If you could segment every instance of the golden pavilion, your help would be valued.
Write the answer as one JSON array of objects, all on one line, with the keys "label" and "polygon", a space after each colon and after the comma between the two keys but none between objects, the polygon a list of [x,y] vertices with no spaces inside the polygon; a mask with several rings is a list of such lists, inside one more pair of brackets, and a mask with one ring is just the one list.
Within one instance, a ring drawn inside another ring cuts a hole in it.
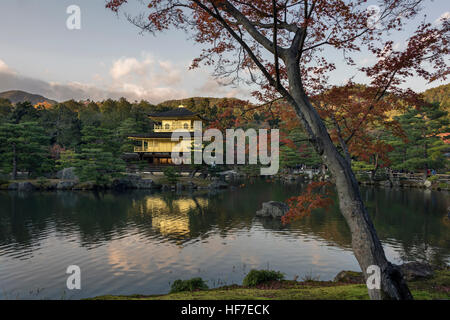
[{"label": "golden pavilion", "polygon": [[154,125],[153,132],[143,135],[135,135],[127,137],[130,139],[139,142],[139,146],[134,147],[134,152],[138,154],[140,159],[145,159],[151,164],[172,164],[171,155],[172,150],[179,142],[175,141],[171,141],[172,134],[175,130],[178,132],[189,132],[191,136],[191,141],[186,143],[183,148],[191,150],[194,131],[194,121],[201,121],[199,116],[181,105],[178,108],[164,112],[150,114],[149,117],[155,124]]}]

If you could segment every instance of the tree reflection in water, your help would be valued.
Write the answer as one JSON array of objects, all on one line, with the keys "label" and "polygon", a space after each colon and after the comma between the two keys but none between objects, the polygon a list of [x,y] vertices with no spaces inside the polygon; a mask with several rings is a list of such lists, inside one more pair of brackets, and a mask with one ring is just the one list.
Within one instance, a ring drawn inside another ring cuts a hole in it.
[{"label": "tree reflection in water", "polygon": [[[256,180],[246,182],[246,187],[212,193],[208,190],[194,193],[157,193],[136,191],[122,193],[62,192],[21,194],[16,192],[0,192],[0,290],[18,290],[26,292],[37,287],[45,287],[50,297],[58,298],[65,287],[65,270],[69,264],[79,264],[91,285],[80,292],[78,298],[107,294],[152,294],[168,292],[170,280],[200,276],[210,281],[211,286],[221,283],[240,283],[250,268],[276,268],[291,277],[312,272],[323,280],[332,279],[340,270],[359,270],[351,249],[350,234],[336,204],[327,212],[318,210],[311,215],[286,226],[276,220],[255,218],[255,212],[268,200],[282,201],[298,193],[298,185],[265,182]],[[450,263],[450,224],[444,220],[449,202],[448,194],[421,190],[402,190],[365,188],[362,193],[388,257],[394,262],[414,260],[426,260],[436,263]]]}]

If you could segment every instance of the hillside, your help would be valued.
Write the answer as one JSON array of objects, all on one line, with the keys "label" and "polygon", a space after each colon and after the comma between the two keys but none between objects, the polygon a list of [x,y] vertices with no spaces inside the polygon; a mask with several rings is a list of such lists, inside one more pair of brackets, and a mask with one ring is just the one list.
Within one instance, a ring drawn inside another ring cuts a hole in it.
[{"label": "hillside", "polygon": [[450,84],[445,84],[447,85],[443,85],[430,89],[427,90],[423,93],[426,101],[432,103],[439,103],[440,106],[445,110],[449,112],[450,112]]},{"label": "hillside", "polygon": [[223,98],[201,97],[193,97],[191,98],[182,99],[174,100],[170,100],[162,102],[157,106],[172,108],[178,107],[179,105],[183,105],[188,108],[200,108],[217,106],[223,102],[228,101],[242,101],[235,98]]},{"label": "hillside", "polygon": [[38,104],[39,103],[46,102],[52,104],[56,104],[57,102],[37,94],[33,94],[26,92],[18,90],[10,90],[12,91],[8,91],[0,93],[0,98],[8,99],[13,104],[27,101],[34,105]]},{"label": "hillside", "polygon": [[201,97],[193,97],[191,98],[165,101],[157,105],[157,108],[162,111],[179,107],[181,104],[190,110],[201,115],[206,119],[216,119],[218,115],[220,115],[223,108],[231,106],[236,107],[241,106],[246,104],[245,101],[234,98],[223,98]]}]

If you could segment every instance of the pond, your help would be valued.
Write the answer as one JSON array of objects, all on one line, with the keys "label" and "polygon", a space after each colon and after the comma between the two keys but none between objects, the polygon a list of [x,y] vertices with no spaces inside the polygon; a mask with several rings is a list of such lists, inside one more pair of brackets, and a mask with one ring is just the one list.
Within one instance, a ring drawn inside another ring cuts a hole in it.
[{"label": "pond", "polygon": [[[196,193],[158,193],[135,191],[120,193],[98,193],[68,192],[28,193],[0,192],[0,299],[76,299],[108,294],[160,294],[169,292],[172,281],[201,276],[212,287],[241,282],[247,272],[253,268],[278,270],[286,274],[287,279],[311,277],[329,281],[341,270],[360,270],[351,250],[349,231],[336,205],[328,211],[320,211],[286,226],[277,221],[256,219],[255,213],[266,200],[285,201],[288,197],[299,194],[300,185],[256,180],[249,181],[237,188],[213,193],[207,191]],[[434,191],[363,188],[362,194],[389,259],[395,263],[416,260],[424,260],[444,264],[450,264],[450,225],[446,217],[450,199],[448,193]],[[68,290],[66,286],[68,265],[78,265],[81,269],[81,290]]]}]

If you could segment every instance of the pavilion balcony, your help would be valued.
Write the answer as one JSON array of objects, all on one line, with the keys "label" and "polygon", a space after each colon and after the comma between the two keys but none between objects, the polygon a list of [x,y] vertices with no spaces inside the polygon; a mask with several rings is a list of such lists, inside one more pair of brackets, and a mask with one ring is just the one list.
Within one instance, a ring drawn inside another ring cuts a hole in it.
[{"label": "pavilion balcony", "polygon": [[[134,152],[137,153],[172,153],[173,149],[173,146],[147,146],[143,147],[139,146],[135,146],[134,148]],[[189,149],[182,149],[182,151],[188,152],[191,150]]]},{"label": "pavilion balcony", "polygon": [[158,125],[154,125],[154,132],[172,132],[176,130],[183,130],[191,132],[195,131],[193,126],[173,125],[164,125],[166,126]]},{"label": "pavilion balcony", "polygon": [[158,147],[150,146],[148,147],[134,147],[134,152],[137,153],[144,153],[142,152],[151,153],[171,153],[172,151],[172,147],[168,147],[164,146]]}]

